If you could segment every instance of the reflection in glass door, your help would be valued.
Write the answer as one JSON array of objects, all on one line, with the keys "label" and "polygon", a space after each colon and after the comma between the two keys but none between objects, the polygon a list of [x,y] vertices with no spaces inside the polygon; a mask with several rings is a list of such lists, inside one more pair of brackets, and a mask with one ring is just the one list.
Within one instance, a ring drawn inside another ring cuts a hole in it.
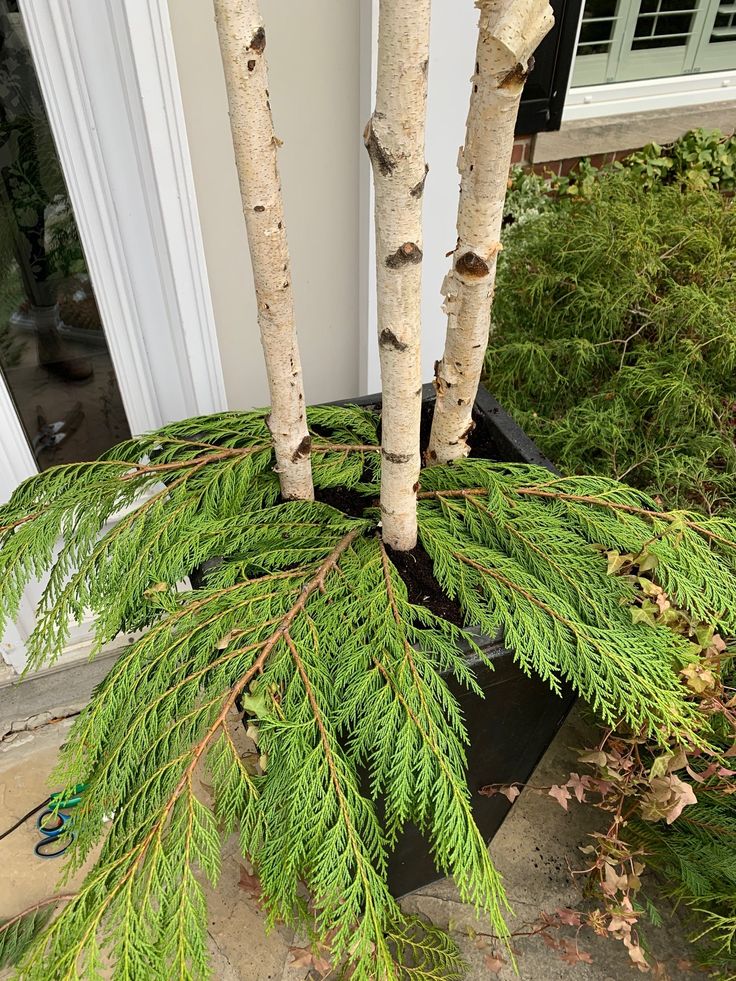
[{"label": "reflection in glass door", "polygon": [[0,0],[0,366],[39,469],[65,462],[93,458],[130,433],[105,336],[16,0]]}]

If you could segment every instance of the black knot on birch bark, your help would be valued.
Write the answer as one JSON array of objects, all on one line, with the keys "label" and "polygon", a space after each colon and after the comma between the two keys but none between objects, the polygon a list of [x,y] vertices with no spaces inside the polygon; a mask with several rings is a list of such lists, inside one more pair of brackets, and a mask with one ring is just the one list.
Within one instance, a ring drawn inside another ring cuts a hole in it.
[{"label": "black knot on birch bark", "polygon": [[519,63],[509,72],[502,78],[499,84],[499,88],[510,88],[518,86],[523,86],[534,67],[535,61],[532,55],[526,65]]},{"label": "black knot on birch bark", "polygon": [[428,173],[429,173],[429,165],[425,163],[425,172],[423,178],[410,190],[410,195],[415,198],[421,198],[423,195]]},{"label": "black knot on birch bark", "polygon": [[404,464],[410,462],[411,458],[411,454],[403,454],[390,452],[382,448],[381,453],[384,458],[390,462],[397,464]]},{"label": "black knot on birch bark", "polygon": [[249,72],[253,72],[256,66],[256,62],[255,59],[250,59],[247,63],[247,68]]},{"label": "black knot on birch bark", "polygon": [[386,257],[386,266],[392,269],[398,269],[408,264],[416,264],[421,263],[423,256],[422,250],[414,243],[410,242],[406,242],[394,253]]},{"label": "black knot on birch bark", "polygon": [[373,121],[369,120],[364,133],[364,142],[373,166],[384,176],[390,175],[394,170],[396,165],[394,160],[389,153],[380,142],[373,127]]},{"label": "black knot on birch bark", "polygon": [[471,422],[467,429],[462,433],[460,437],[460,441],[467,443],[468,439],[473,432],[476,427],[475,421],[471,421]]},{"label": "black knot on birch bark", "polygon": [[292,462],[297,463],[302,458],[309,456],[311,449],[311,436],[305,436],[300,443],[292,455]]},{"label": "black knot on birch bark", "polygon": [[266,44],[266,33],[264,27],[259,27],[253,36],[249,45],[248,44],[248,49],[257,53],[261,53],[265,50]]},{"label": "black knot on birch bark", "polygon": [[397,351],[402,352],[407,350],[407,344],[399,340],[391,330],[387,328],[380,333],[379,340],[379,346],[384,347],[390,347]]},{"label": "black knot on birch bark", "polygon": [[468,251],[458,258],[455,267],[458,273],[464,277],[481,279],[487,276],[490,271],[488,264],[482,258],[472,251]]}]

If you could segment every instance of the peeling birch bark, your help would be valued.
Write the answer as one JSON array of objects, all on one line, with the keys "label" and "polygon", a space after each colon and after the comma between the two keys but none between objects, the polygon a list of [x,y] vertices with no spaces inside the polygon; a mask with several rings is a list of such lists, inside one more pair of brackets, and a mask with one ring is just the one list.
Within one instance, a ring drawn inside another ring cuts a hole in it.
[{"label": "peeling birch bark", "polygon": [[268,90],[265,31],[257,0],[215,0],[214,4],[225,76],[236,162],[253,271],[261,340],[264,352],[271,403],[268,424],[272,437],[282,496],[286,499],[314,500],[310,453],[301,365],[296,332],[290,261],[277,157],[279,142],[274,133]]},{"label": "peeling birch bark", "polygon": [[394,550],[411,550],[417,543],[416,497],[420,468],[421,360],[420,344],[421,320],[422,200],[427,168],[425,161],[425,131],[431,0],[380,0],[376,106],[365,132],[365,142],[372,164],[374,178],[377,270],[377,304],[379,347],[382,381],[382,451],[381,502],[383,540]]},{"label": "peeling birch bark", "polygon": [[553,24],[553,15],[547,0],[475,0],[480,12],[478,45],[464,148],[460,149],[459,164],[461,186],[457,225],[458,239],[452,267],[443,284],[444,309],[448,319],[444,356],[435,365],[436,406],[426,461],[428,465],[451,462],[469,455],[468,437],[473,430],[472,410],[480,380],[490,329],[490,317],[505,198],[519,104],[525,81],[533,65],[532,54]]}]

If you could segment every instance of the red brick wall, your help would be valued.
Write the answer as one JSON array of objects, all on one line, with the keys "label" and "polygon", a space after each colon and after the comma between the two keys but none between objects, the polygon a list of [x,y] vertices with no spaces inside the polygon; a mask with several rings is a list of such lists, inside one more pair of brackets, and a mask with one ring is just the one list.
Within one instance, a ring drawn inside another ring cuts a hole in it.
[{"label": "red brick wall", "polygon": [[[579,162],[581,158],[576,157],[534,164],[530,163],[533,147],[534,135],[518,136],[514,143],[511,160],[512,164],[528,168],[539,174],[549,174],[566,176]],[[627,148],[608,153],[595,154],[589,158],[592,165],[599,168],[631,154],[635,148]]]}]

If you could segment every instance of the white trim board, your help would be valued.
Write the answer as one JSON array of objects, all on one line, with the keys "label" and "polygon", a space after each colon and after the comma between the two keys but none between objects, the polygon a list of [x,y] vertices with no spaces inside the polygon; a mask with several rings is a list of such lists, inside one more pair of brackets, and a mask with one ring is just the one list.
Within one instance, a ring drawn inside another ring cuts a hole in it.
[{"label": "white trim board", "polygon": [[94,286],[129,423],[134,434],[175,419],[224,408],[225,397],[189,155],[165,0],[21,0],[21,9]]},{"label": "white trim board", "polygon": [[693,74],[664,78],[570,88],[563,113],[563,126],[565,122],[603,117],[734,100],[736,96],[736,68],[732,71]]},{"label": "white trim board", "polygon": [[[224,409],[225,394],[166,0],[21,0],[20,8],[80,234],[131,432],[141,433],[178,418]],[[0,382],[0,463],[6,462],[0,481],[0,491],[6,499],[17,482],[37,471],[7,387]],[[42,586],[33,582],[26,592],[17,621],[4,633],[0,654],[17,671],[25,665],[24,643],[35,623],[34,607]],[[65,660],[85,656],[90,644],[88,624],[73,625]]]}]

